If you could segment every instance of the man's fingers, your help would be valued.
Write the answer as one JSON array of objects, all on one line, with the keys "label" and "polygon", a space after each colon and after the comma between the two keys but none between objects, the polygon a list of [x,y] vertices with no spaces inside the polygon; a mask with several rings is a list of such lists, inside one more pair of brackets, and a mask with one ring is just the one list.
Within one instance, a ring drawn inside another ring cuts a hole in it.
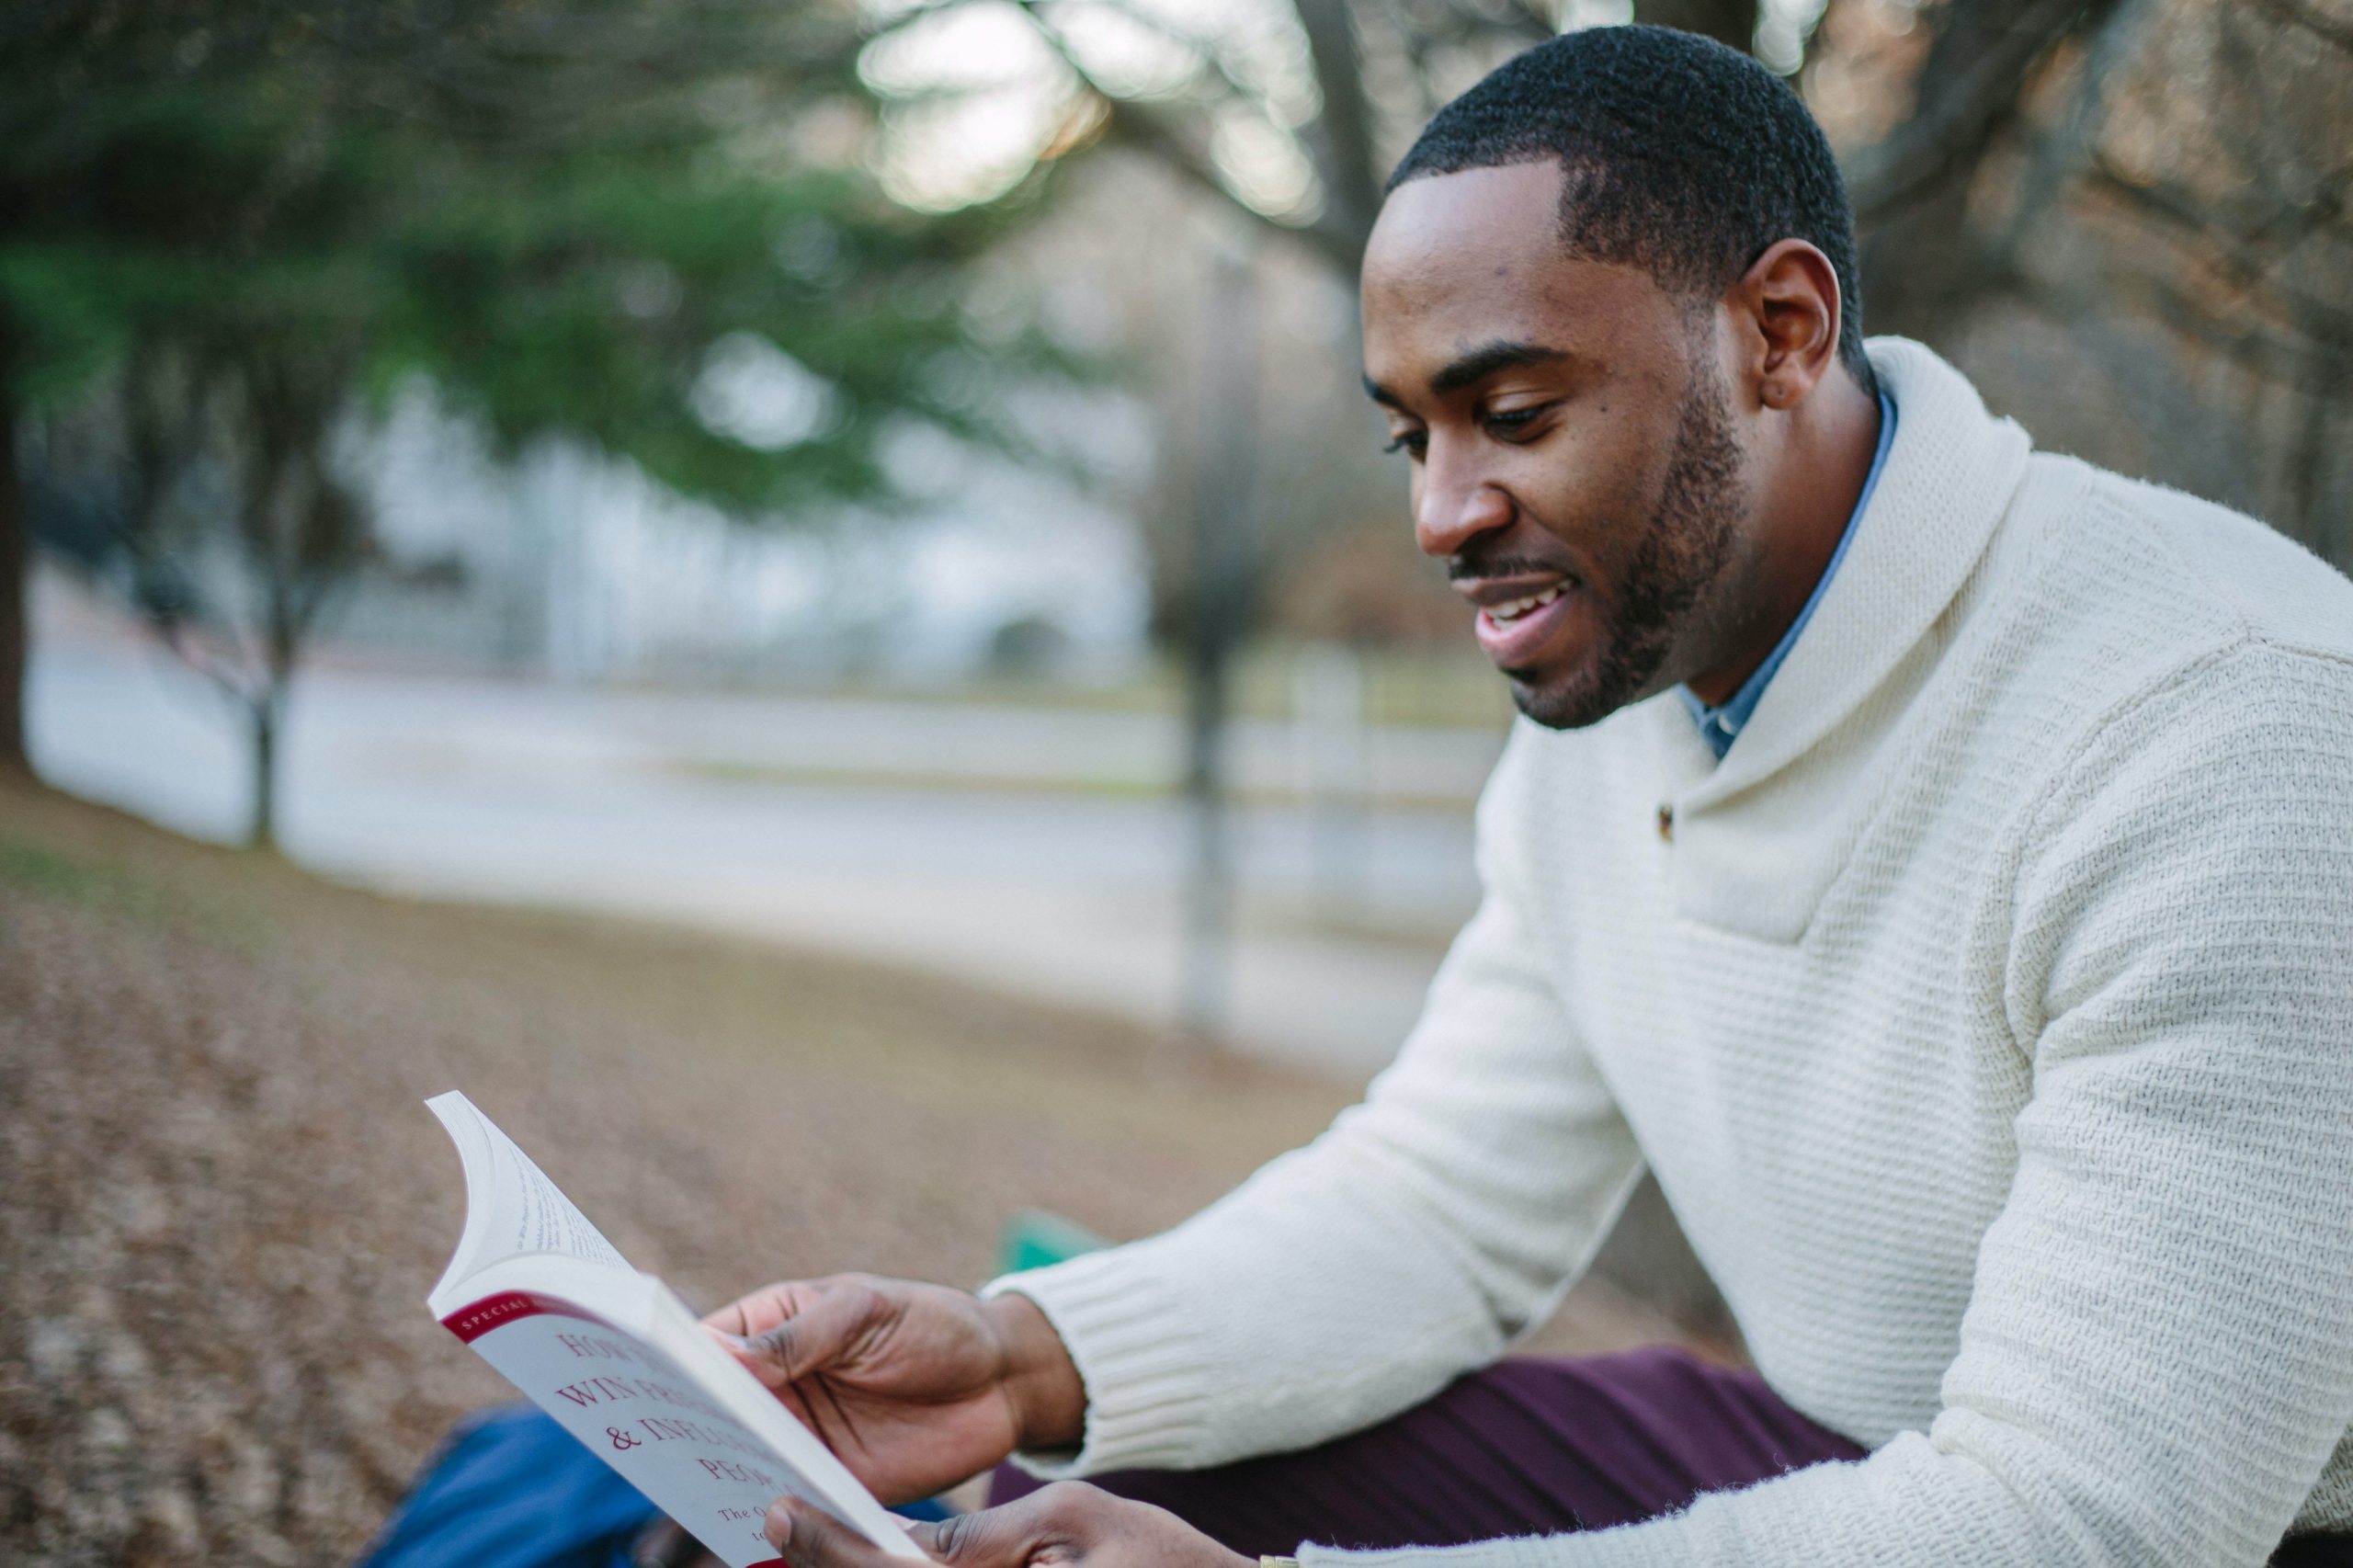
[{"label": "man's fingers", "polygon": [[769,1285],[703,1317],[704,1325],[723,1335],[739,1338],[760,1333],[805,1307],[824,1287],[824,1281],[790,1281]]},{"label": "man's fingers", "polygon": [[858,1341],[887,1302],[872,1287],[854,1276],[811,1282],[796,1282],[768,1287],[703,1318],[703,1325],[774,1392],[788,1383],[835,1365]]},{"label": "man's fingers", "polygon": [[852,1285],[823,1291],[800,1311],[748,1339],[744,1350],[762,1381],[775,1388],[835,1365],[871,1324],[879,1299],[871,1290]]},{"label": "man's fingers", "polygon": [[903,1560],[892,1557],[860,1535],[814,1506],[792,1497],[784,1497],[771,1505],[763,1522],[766,1535],[792,1568],[891,1568]]}]

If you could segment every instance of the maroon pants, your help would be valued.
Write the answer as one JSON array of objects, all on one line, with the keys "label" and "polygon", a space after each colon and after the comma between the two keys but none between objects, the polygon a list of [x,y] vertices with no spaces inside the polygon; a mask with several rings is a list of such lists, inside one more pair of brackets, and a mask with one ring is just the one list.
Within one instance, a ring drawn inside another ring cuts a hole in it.
[{"label": "maroon pants", "polygon": [[[1120,1471],[1091,1478],[1108,1491],[1167,1508],[1230,1549],[1249,1556],[1290,1553],[1302,1540],[1355,1549],[1449,1545],[1508,1536],[1605,1528],[1678,1510],[1704,1493],[1742,1487],[1806,1465],[1862,1458],[1862,1449],[1788,1407],[1753,1373],[1721,1369],[1668,1347],[1574,1360],[1509,1359],[1458,1381],[1429,1402],[1380,1425],[1313,1449],[1193,1471]],[[2353,1564],[2353,1540],[2310,1538],[2282,1547],[2278,1568],[2342,1568]],[[1034,1491],[1040,1483],[1008,1465],[992,1478],[992,1505]]]}]

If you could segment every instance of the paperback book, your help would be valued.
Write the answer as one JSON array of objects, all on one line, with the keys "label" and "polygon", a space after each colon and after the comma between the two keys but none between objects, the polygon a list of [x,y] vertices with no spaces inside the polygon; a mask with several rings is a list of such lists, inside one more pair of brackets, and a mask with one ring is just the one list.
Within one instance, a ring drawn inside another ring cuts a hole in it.
[{"label": "paperback book", "polygon": [[460,1092],[427,1101],[458,1147],[466,1182],[467,1213],[456,1251],[427,1301],[437,1318],[551,1416],[732,1568],[781,1563],[760,1528],[767,1504],[789,1493],[821,1506],[894,1557],[926,1562],[896,1521],[824,1446],[701,1325],[696,1316],[662,1280],[634,1268],[522,1151]]}]

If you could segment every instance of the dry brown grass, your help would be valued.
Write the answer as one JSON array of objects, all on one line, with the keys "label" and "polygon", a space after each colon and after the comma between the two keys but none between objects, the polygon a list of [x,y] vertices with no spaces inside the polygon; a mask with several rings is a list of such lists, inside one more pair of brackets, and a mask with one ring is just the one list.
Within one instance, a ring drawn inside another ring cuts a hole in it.
[{"label": "dry brown grass", "polygon": [[[1145,1233],[1186,1214],[1324,1121],[1353,1086],[1231,1063],[1181,1071],[1141,1031],[933,979],[625,923],[401,903],[327,886],[278,861],[207,848],[28,786],[0,783],[0,1537],[13,1563],[328,1563],[350,1559],[453,1417],[507,1391],[431,1321],[421,1301],[460,1229],[459,1165],[420,1099],[460,1086],[516,1136],[631,1257],[707,1304],[772,1278],[858,1267],[971,1284],[986,1275],[998,1227],[1017,1208],[1050,1207],[1114,1237]],[[1645,1336],[1657,1324],[1589,1294],[1551,1341],[1595,1346]]]}]

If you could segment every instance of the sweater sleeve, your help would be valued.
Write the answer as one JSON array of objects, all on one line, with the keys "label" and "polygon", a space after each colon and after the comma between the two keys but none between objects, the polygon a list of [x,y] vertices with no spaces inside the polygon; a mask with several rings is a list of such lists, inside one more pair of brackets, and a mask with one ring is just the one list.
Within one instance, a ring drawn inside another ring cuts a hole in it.
[{"label": "sweater sleeve", "polygon": [[1901,1435],[1862,1461],[1815,1468],[1701,1500],[1681,1515],[1610,1531],[1412,1553],[1302,1552],[1303,1562],[1604,1568],[1699,1565],[1912,1568],[2034,1563],[2039,1568],[2258,1568],[2289,1528],[2353,1416],[2353,670],[2337,660],[2248,644],[2112,718],[2048,795],[2011,861],[2007,1025],[2032,1065],[2032,1096],[2014,1123],[2017,1169],[2006,1204],[1984,1237],[1959,1347],[1929,1430]]},{"label": "sweater sleeve", "polygon": [[1131,1467],[1190,1468],[1308,1446],[1360,1428],[1430,1396],[1458,1374],[1495,1360],[1514,1335],[1542,1320],[1584,1267],[1640,1171],[1632,1139],[1558,1004],[1507,871],[1518,781],[1514,743],[1482,800],[1478,827],[1483,902],[1440,966],[1423,1013],[1393,1064],[1312,1145],[1275,1160],[1227,1198],[1162,1236],[994,1282],[987,1293],[1016,1290],[1039,1304],[1070,1349],[1088,1393],[1085,1445],[1075,1456],[1023,1456],[1040,1473],[1076,1474]]}]

